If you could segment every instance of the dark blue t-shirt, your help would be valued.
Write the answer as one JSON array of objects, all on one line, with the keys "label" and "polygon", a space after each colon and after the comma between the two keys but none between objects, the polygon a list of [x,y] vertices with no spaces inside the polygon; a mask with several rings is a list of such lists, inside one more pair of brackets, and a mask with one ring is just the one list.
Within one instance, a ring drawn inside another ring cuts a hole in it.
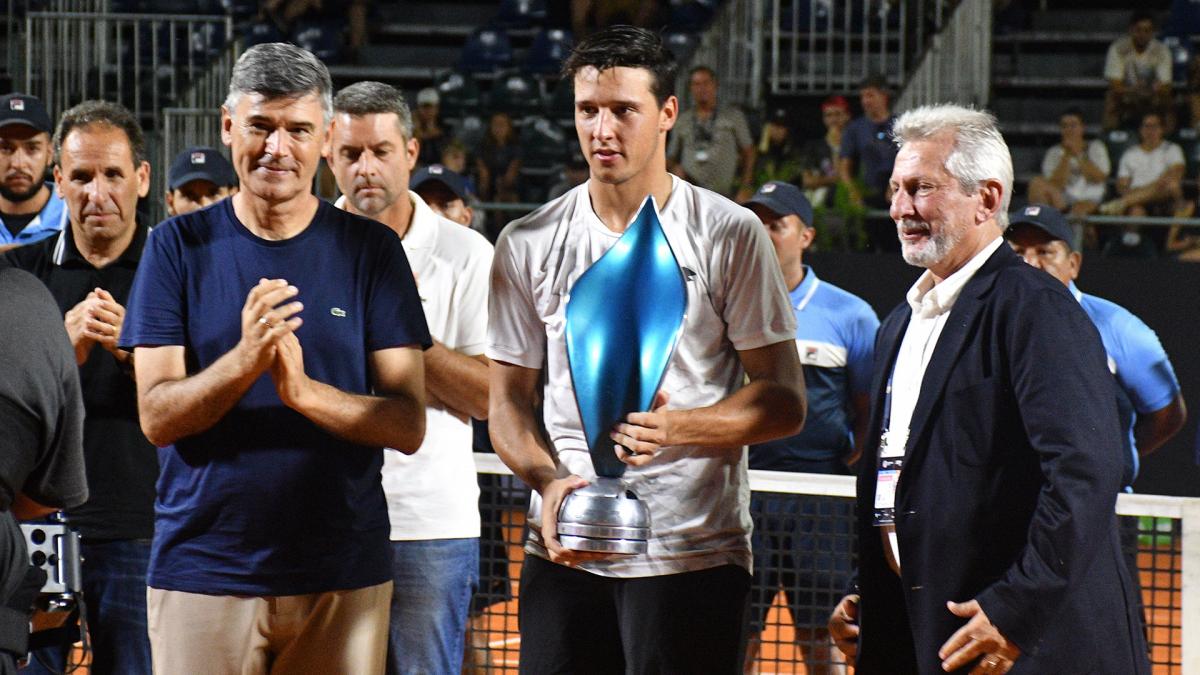
[{"label": "dark blue t-shirt", "polygon": [[841,158],[854,159],[856,171],[860,171],[864,185],[870,193],[880,197],[886,193],[898,149],[891,136],[892,126],[896,118],[892,116],[877,124],[864,115],[851,121],[844,130],[839,154]]},{"label": "dark blue t-shirt", "polygon": [[[228,414],[208,430],[161,449],[155,529],[148,583],[157,588],[207,594],[289,595],[366,587],[391,579],[388,517],[380,479],[383,448],[359,446],[332,435],[280,402],[269,373],[264,373]],[[406,345],[430,345],[430,339],[415,284],[399,238],[385,226],[321,203],[310,225],[299,235],[279,242],[260,239],[238,222],[229,198],[203,210],[167,220],[151,232],[130,295],[121,343],[123,347],[183,345],[189,375],[203,370],[234,347],[242,335],[240,313],[250,290],[262,278],[283,278],[299,289],[303,322],[297,332],[308,376],[352,394],[370,393],[368,357],[371,352]]]}]

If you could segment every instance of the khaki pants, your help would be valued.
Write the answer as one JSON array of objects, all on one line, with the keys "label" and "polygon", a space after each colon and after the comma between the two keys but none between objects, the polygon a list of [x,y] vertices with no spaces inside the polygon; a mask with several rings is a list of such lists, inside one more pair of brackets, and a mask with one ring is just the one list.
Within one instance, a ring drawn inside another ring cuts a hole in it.
[{"label": "khaki pants", "polygon": [[220,675],[299,674],[360,675],[383,674],[385,666],[392,581],[356,590],[289,596],[214,596],[148,588],[148,624],[154,673],[161,675]]}]

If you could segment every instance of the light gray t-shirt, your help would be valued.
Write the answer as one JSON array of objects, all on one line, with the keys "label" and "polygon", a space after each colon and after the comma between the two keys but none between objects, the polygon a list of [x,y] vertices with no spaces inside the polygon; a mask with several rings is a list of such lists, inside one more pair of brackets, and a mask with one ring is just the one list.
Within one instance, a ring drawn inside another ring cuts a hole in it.
[{"label": "light gray t-shirt", "polygon": [[739,149],[753,145],[747,121],[740,110],[726,106],[718,106],[711,117],[702,122],[697,118],[694,110],[683,111],[671,133],[668,148],[668,158],[680,162],[689,179],[697,185],[727,196],[734,194],[734,183],[739,167]]},{"label": "light gray t-shirt", "polygon": [[[760,222],[751,212],[718,195],[675,178],[671,195],[659,212],[660,221],[687,280],[687,313],[681,337],[661,387],[670,395],[669,408],[690,409],[715,404],[741,387],[745,377],[737,352],[794,339],[795,319],[773,249]],[[569,292],[577,279],[620,237],[594,215],[586,182],[533,213],[508,225],[497,242],[492,274],[487,355],[493,359],[546,371],[544,424],[561,463],[560,476],[572,473],[591,480],[595,476],[575,401],[566,353],[563,319]],[[678,446],[663,448],[651,464],[628,468],[625,477],[634,493],[650,506],[652,531],[648,554],[584,564],[581,568],[604,576],[637,577],[692,571],[728,564],[751,568],[749,494],[745,447],[713,448]],[[540,521],[540,500],[535,493],[528,520],[535,531]],[[547,557],[542,545],[532,539],[525,548],[530,554]]]},{"label": "light gray t-shirt", "polygon": [[[1070,171],[1063,191],[1069,204],[1081,201],[1088,201],[1097,203],[1102,202],[1106,186],[1105,181],[1091,182],[1084,177],[1078,160],[1071,159]],[[1098,140],[1093,140],[1087,145],[1086,154],[1089,160],[1106,175],[1111,172],[1111,161],[1104,143]],[[1050,177],[1064,157],[1064,149],[1060,143],[1047,150],[1042,163],[1042,176]]]}]

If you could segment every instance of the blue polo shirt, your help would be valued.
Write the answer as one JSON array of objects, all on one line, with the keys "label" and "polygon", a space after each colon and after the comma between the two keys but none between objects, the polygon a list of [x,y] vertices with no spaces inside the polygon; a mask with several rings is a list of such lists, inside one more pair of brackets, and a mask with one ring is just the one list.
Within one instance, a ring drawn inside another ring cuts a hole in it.
[{"label": "blue polo shirt", "polygon": [[1119,384],[1118,405],[1123,425],[1128,431],[1122,441],[1127,447],[1126,486],[1131,485],[1138,473],[1139,461],[1133,431],[1137,415],[1151,413],[1168,406],[1180,394],[1180,385],[1167,355],[1155,333],[1140,319],[1124,308],[1108,300],[1082,293],[1072,281],[1070,290],[1098,329],[1107,355],[1109,368]]},{"label": "blue polo shirt", "polygon": [[877,124],[864,115],[852,120],[846,127],[843,133],[839,154],[840,158],[849,158],[856,162],[855,169],[861,172],[863,182],[870,193],[880,196],[886,193],[898,149],[891,136],[892,127],[896,119],[894,115]]},{"label": "blue polo shirt", "polygon": [[[155,588],[218,595],[291,595],[368,587],[391,579],[388,515],[380,476],[384,450],[341,440],[281,403],[268,371],[261,376],[226,415],[210,429],[160,449],[154,535],[148,581]],[[370,393],[369,355],[375,350],[431,343],[414,280],[398,236],[385,226],[321,202],[311,224],[296,237],[275,242],[254,236],[236,217],[229,198],[208,208],[167,220],[150,233],[131,292],[121,342],[123,347],[184,345],[189,375],[205,369],[235,346],[241,335],[241,312],[248,292],[262,278],[284,278],[299,289],[304,324],[295,332],[302,347],[306,374],[350,394]]]},{"label": "blue polo shirt", "polygon": [[0,214],[0,245],[8,245],[12,244],[23,245],[35,242],[46,238],[61,231],[67,222],[68,210],[64,201],[56,194],[55,187],[52,183],[45,183],[51,193],[49,199],[35,218],[31,221],[14,237],[4,223]]},{"label": "blue polo shirt", "polygon": [[796,342],[804,372],[808,401],[808,413],[804,428],[798,435],[750,446],[750,468],[787,471],[832,472],[853,450],[851,396],[869,392],[872,367],[874,341],[879,322],[872,308],[860,298],[821,279],[806,265],[804,279],[789,294],[798,324]]}]

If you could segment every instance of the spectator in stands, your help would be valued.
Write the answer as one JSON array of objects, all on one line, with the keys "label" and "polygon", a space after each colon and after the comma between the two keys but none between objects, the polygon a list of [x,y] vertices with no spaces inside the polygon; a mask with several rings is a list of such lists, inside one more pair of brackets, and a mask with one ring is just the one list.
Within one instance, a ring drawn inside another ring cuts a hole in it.
[{"label": "spectator in stands", "polygon": [[[1106,215],[1151,216],[1185,215],[1189,205],[1183,196],[1182,180],[1185,169],[1185,158],[1179,145],[1165,139],[1162,117],[1156,113],[1149,113],[1143,116],[1139,132],[1139,144],[1129,148],[1123,153],[1118,166],[1116,191],[1121,196],[1103,204],[1099,210]],[[1149,244],[1135,226],[1127,226],[1120,239],[1111,238],[1112,253],[1121,253],[1120,248],[1129,249],[1125,254],[1135,253],[1153,255],[1157,247]]]},{"label": "spectator in stands", "polygon": [[388,227],[321,202],[311,191],[332,116],[330,73],[310,52],[286,43],[265,43],[246,50],[235,64],[222,114],[222,134],[239,177],[239,193],[209,208],[166,220],[149,237],[130,296],[120,346],[135,349],[140,418],[147,438],[160,447],[160,473],[148,592],[149,624],[155,673],[380,673],[385,667],[392,574],[387,505],[380,480],[385,447],[414,453],[426,433],[423,349],[431,345],[412,272],[399,238]]},{"label": "spectator in stands", "polygon": [[[678,103],[672,92],[676,63],[656,32],[620,25],[581,40],[563,67],[574,84],[576,132],[591,168],[590,180],[530,215],[509,224],[497,243],[489,307],[488,354],[492,357],[489,425],[497,454],[533,490],[520,596],[521,668],[527,672],[618,673],[732,673],[741,668],[742,624],[749,590],[751,565],[745,444],[797,433],[804,418],[804,384],[795,344],[795,318],[765,231],[754,215],[714,193],[696,187],[666,172],[665,137],[676,120]],[[562,325],[570,284],[613,245],[651,194],[664,230],[690,275],[687,319],[653,411],[631,414],[612,431],[612,452],[628,466],[623,478],[648,507],[653,525],[648,554],[614,557],[564,549],[558,539],[556,515],[563,498],[595,475],[575,402]]]},{"label": "spectator in stands", "polygon": [[1141,119],[1148,111],[1158,114],[1169,134],[1175,127],[1174,105],[1172,95],[1172,57],[1169,49],[1160,41],[1154,38],[1155,24],[1153,13],[1141,9],[1132,14],[1129,24],[1129,34],[1116,40],[1108,49],[1103,77],[1108,80],[1103,120],[1104,130],[1111,130]]},{"label": "spectator in stands", "polygon": [[440,98],[436,88],[428,87],[419,91],[416,97],[416,114],[413,120],[414,136],[420,143],[420,153],[418,161],[421,166],[436,164],[442,161],[442,153],[449,139],[448,135],[440,118]]},{"label": "spectator in stands", "polygon": [[585,158],[577,148],[573,148],[570,156],[563,170],[561,179],[548,190],[548,199],[553,200],[586,181],[590,174],[589,166]]},{"label": "spectator in stands", "polygon": [[745,116],[735,106],[718,104],[718,83],[716,73],[706,65],[692,68],[689,77],[689,87],[694,107],[681,113],[670,136],[667,154],[670,171],[687,181],[725,196],[744,200],[752,194],[756,152]]},{"label": "spectator in stands", "polygon": [[[150,166],[141,127],[133,114],[118,104],[89,100],[66,111],[60,119],[54,138],[56,158],[55,181],[70,214],[68,226],[57,235],[6,253],[7,262],[34,274],[46,284],[60,307],[79,368],[86,414],[83,439],[89,497],[85,504],[68,512],[70,523],[82,533],[83,586],[92,651],[91,672],[100,675],[151,675],[146,606],[146,577],[154,526],[155,482],[159,473],[156,451],[142,433],[138,417],[132,354],[118,346],[128,297],[149,228],[135,220],[138,200],[149,192]],[[63,671],[74,640],[39,650],[28,672]]]},{"label": "spectator in stands", "polygon": [[825,99],[820,107],[825,133],[821,138],[810,139],[802,149],[802,184],[809,202],[819,207],[830,207],[834,205],[836,188],[840,180],[839,161],[843,132],[850,119],[849,105],[845,98],[835,94]]},{"label": "spectator in stands", "polygon": [[[782,182],[769,182],[744,204],[761,220],[772,240],[797,321],[796,339],[808,395],[808,423],[798,435],[750,446],[750,469],[846,475],[863,449],[870,405],[869,392],[875,335],[879,322],[871,307],[859,298],[818,278],[802,257],[814,238],[812,206],[797,186]],[[746,657],[746,673],[756,672],[757,636],[763,630],[767,614],[781,584],[796,628],[796,638],[809,674],[841,672],[824,622],[848,583],[851,571],[853,505],[847,501],[811,496],[763,494],[752,494],[754,578],[751,594],[751,641]]]},{"label": "spectator in stands", "polygon": [[473,221],[473,210],[470,204],[472,196],[463,177],[457,173],[440,164],[435,164],[418,171],[412,176],[409,187],[433,210],[439,215],[457,223],[470,227]]},{"label": "spectator in stands", "polygon": [[345,44],[353,51],[357,50],[366,43],[368,0],[260,0],[260,18],[271,21],[283,34],[292,36],[293,31],[300,22],[325,23],[329,22],[336,23],[344,22],[347,31]]},{"label": "spectator in stands", "polygon": [[787,108],[778,107],[771,110],[764,125],[756,151],[756,159],[754,171],[754,186],[761,186],[775,180],[799,184],[801,180],[802,164],[798,144],[793,141]]},{"label": "spectator in stands", "polygon": [[1122,424],[1125,453],[1125,468],[1122,485],[1128,490],[1136,477],[1141,459],[1160,447],[1181,430],[1186,420],[1186,409],[1179,384],[1170,361],[1154,331],[1126,309],[1109,301],[1081,292],[1075,284],[1082,262],[1078,236],[1060,212],[1048,205],[1032,204],[1013,214],[1005,235],[1015,251],[1029,264],[1047,272],[1066,285],[1096,326],[1108,357],[1108,365],[1119,386],[1117,402]]},{"label": "spectator in stands", "polygon": [[181,151],[173,160],[168,171],[168,181],[165,204],[169,216],[184,214],[206,207],[237,192],[237,177],[232,166],[222,153],[214,148],[203,146],[194,146]]},{"label": "spectator in stands", "polygon": [[[865,78],[859,88],[863,115],[850,122],[845,128],[839,153],[839,175],[853,206],[885,210],[889,205],[888,181],[897,152],[891,133],[895,118],[891,111],[890,92],[886,78],[876,75]],[[896,252],[900,249],[892,224],[886,220],[872,219],[867,222],[868,237],[871,248],[876,251]]]},{"label": "spectator in stands", "polygon": [[488,365],[482,354],[485,340],[488,284],[492,247],[481,235],[437,215],[410,187],[410,174],[419,153],[410,111],[400,90],[378,82],[358,82],[340,90],[334,100],[334,116],[327,156],[343,196],[336,205],[350,212],[382,222],[400,236],[421,291],[422,305],[434,344],[425,353],[426,435],[417,454],[385,453],[383,480],[391,524],[393,580],[387,672],[396,675],[411,673],[457,673],[461,670],[469,602],[478,585],[480,522],[470,419],[487,419]]},{"label": "spectator in stands", "polygon": [[52,123],[41,100],[26,94],[15,93],[0,97],[0,221],[0,251],[49,237],[62,230],[67,221],[67,208],[47,179],[47,173],[52,163],[51,131]]},{"label": "spectator in stands", "polygon": [[1111,171],[1111,163],[1105,144],[1098,139],[1087,142],[1084,136],[1084,121],[1082,112],[1074,107],[1065,111],[1060,117],[1061,142],[1046,151],[1042,164],[1042,173],[1029,181],[1028,198],[1030,202],[1052,204],[1057,210],[1068,211],[1071,217],[1081,219],[1095,212],[1103,201],[1108,176]]},{"label": "spectator in stands", "polygon": [[488,128],[478,155],[475,161],[475,169],[480,197],[485,201],[508,202],[518,202],[518,185],[521,163],[521,151],[519,141],[510,115],[505,112],[495,112],[490,116]]}]

